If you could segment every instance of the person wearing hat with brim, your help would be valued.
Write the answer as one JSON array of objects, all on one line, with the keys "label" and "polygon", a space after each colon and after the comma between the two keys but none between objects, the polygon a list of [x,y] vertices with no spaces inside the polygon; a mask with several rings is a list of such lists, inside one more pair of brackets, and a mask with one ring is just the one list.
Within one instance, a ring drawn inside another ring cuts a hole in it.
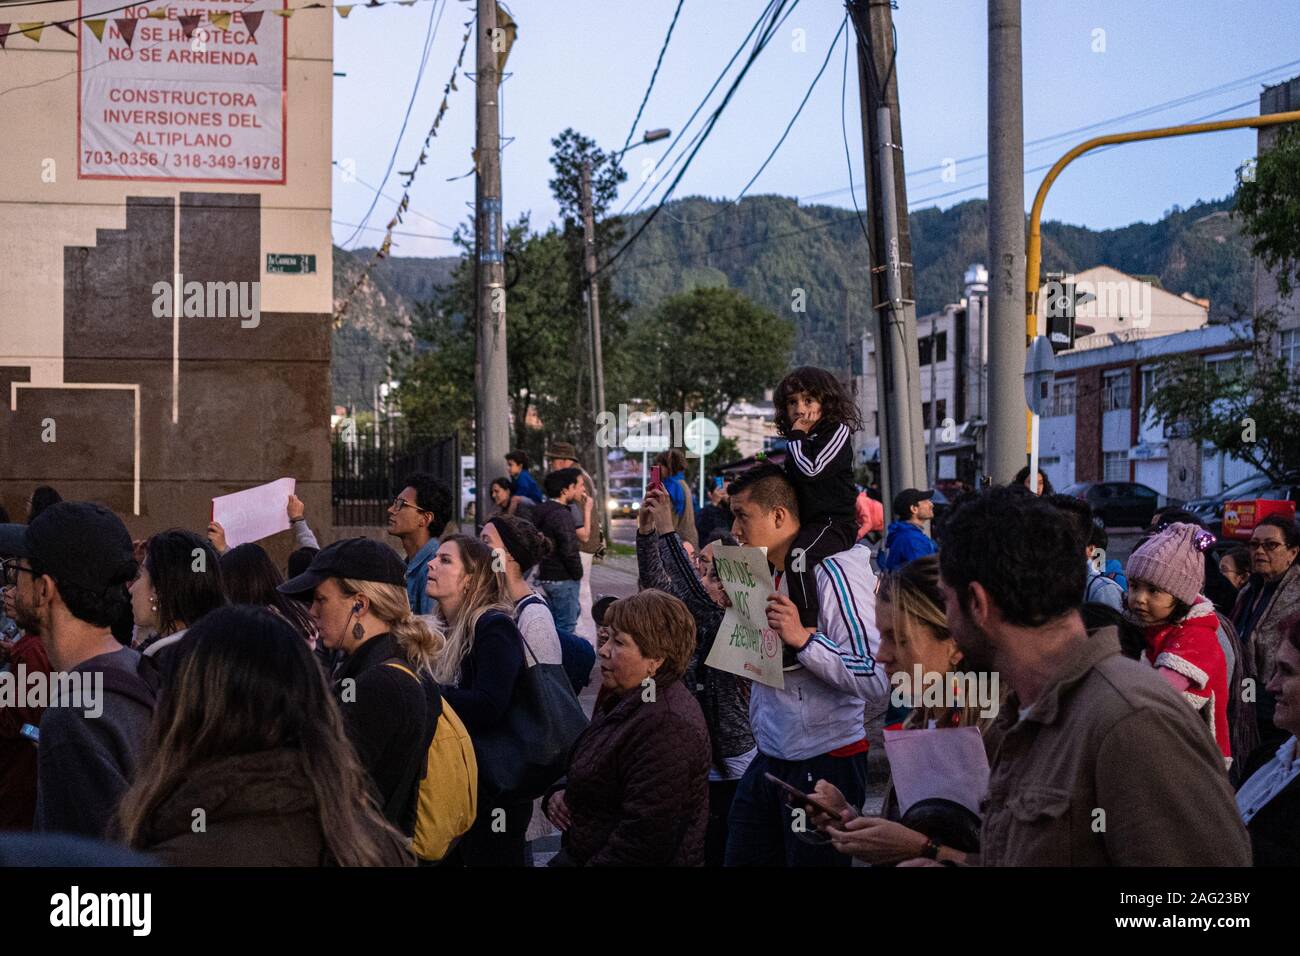
[{"label": "person wearing hat with brim", "polygon": [[576,448],[571,442],[552,442],[546,449],[545,455],[551,471],[574,467],[581,473],[583,496],[569,507],[575,518],[575,529],[583,571],[579,594],[579,612],[575,632],[595,645],[596,633],[591,622],[592,602],[591,577],[594,555],[601,551],[604,543],[601,517],[595,506],[599,504],[593,479],[578,460]]},{"label": "person wearing hat with brim", "polygon": [[158,687],[157,670],[141,664],[140,652],[120,645],[110,629],[131,608],[127,588],[137,572],[131,536],[118,516],[98,504],[65,501],[49,506],[28,525],[0,525],[0,554],[10,555],[6,577],[12,577],[15,611],[20,623],[31,622],[48,650],[52,667],[64,677],[83,675],[76,683],[83,690],[62,705],[46,707],[39,729],[37,797],[34,828],[102,838],[130,781],[150,725]]},{"label": "person wearing hat with brim", "polygon": [[[310,612],[326,648],[342,651],[344,658],[333,675],[333,689],[342,711],[348,736],[375,786],[381,810],[390,823],[409,836],[414,830],[419,778],[434,731],[434,715],[440,711],[437,687],[431,676],[432,662],[443,645],[442,635],[433,633],[424,619],[412,614],[407,594],[406,568],[392,548],[376,540],[358,537],[338,541],[319,551],[306,571],[279,586],[281,593],[311,599]],[[421,676],[413,682],[410,670]]]},{"label": "person wearing hat with brim", "polygon": [[889,525],[885,544],[879,564],[882,571],[893,571],[915,559],[938,552],[938,547],[925,531],[925,523],[934,517],[932,498],[935,492],[909,488],[900,492],[894,498],[892,511],[895,520]]}]

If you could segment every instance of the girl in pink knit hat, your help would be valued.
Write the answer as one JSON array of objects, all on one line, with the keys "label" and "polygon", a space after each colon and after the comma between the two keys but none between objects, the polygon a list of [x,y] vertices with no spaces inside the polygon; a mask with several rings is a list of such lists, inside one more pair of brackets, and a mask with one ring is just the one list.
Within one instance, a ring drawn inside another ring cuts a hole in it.
[{"label": "girl in pink knit hat", "polygon": [[1129,617],[1144,629],[1146,659],[1206,721],[1228,764],[1232,762],[1227,719],[1228,671],[1226,658],[1217,636],[1219,621],[1212,602],[1200,593],[1204,578],[1204,551],[1214,543],[1214,536],[1193,524],[1174,523],[1139,546],[1130,557],[1125,569],[1130,583],[1125,603]]}]

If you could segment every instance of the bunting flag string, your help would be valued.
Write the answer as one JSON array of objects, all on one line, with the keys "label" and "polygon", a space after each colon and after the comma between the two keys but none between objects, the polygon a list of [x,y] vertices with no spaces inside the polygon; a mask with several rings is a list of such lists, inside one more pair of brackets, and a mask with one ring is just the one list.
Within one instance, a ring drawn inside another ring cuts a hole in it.
[{"label": "bunting flag string", "polygon": [[[73,25],[84,22],[98,42],[103,42],[105,24],[111,22],[118,26],[125,22],[134,23],[143,18],[162,20],[171,20],[170,8],[164,6],[151,10],[142,17],[99,17],[79,16],[60,20],[20,23],[0,23],[0,50],[5,50],[7,40],[15,34],[22,34],[38,44],[45,27],[55,27],[75,38],[76,34]],[[254,39],[265,13],[269,12],[284,19],[292,17],[296,11],[304,9],[335,9],[345,20],[357,4],[332,4],[313,2],[295,7],[270,7],[262,10],[235,12],[208,12],[207,19],[215,27],[228,32],[235,16],[243,23],[250,37]],[[371,0],[362,5],[366,8],[376,8],[391,5],[411,6],[418,2],[436,2],[436,0]],[[202,16],[177,14],[175,19],[180,22],[188,39]],[[134,26],[116,31],[129,48],[132,43],[134,31]],[[133,8],[136,4],[129,3],[104,13],[116,13]],[[194,26],[186,26],[187,21],[193,21]]]},{"label": "bunting flag string", "polygon": [[465,24],[466,30],[462,38],[461,48],[449,80],[444,88],[444,94],[437,113],[425,138],[419,158],[409,171],[399,171],[398,175],[405,177],[402,197],[398,204],[396,212],[387,225],[384,239],[349,290],[334,315],[334,328],[339,327],[355,295],[368,281],[370,272],[379,261],[389,256],[393,243],[393,231],[402,221],[402,214],[409,210],[410,199],[409,192],[419,168],[427,162],[431,140],[437,135],[437,130],[448,107],[448,94],[457,88],[455,82],[462,65],[469,41],[473,34],[472,25],[474,21],[470,20]]}]

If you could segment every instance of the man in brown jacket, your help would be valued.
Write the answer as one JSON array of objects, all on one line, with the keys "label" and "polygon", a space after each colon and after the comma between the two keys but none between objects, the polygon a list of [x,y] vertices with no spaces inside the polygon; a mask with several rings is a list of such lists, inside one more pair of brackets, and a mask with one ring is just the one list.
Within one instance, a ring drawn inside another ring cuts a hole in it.
[{"label": "man in brown jacket", "polygon": [[993,759],[985,802],[979,863],[998,866],[1248,866],[1252,858],[1216,743],[1191,709],[1146,663],[1121,656],[1115,627],[1087,634],[1079,610],[1085,575],[1073,529],[1064,514],[1020,488],[1000,488],[962,506],[948,521],[940,561],[949,622],[963,657],[962,667],[976,671],[997,670],[1013,689],[996,722],[1004,737]]}]

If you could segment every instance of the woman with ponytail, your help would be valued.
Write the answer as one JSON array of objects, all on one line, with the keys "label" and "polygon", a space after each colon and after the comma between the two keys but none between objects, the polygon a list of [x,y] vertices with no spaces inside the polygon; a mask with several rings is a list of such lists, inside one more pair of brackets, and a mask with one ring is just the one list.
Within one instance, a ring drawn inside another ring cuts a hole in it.
[{"label": "woman with ponytail", "polygon": [[344,658],[334,675],[334,695],[340,703],[348,736],[371,779],[378,802],[389,822],[408,836],[413,834],[417,804],[417,789],[435,727],[434,715],[440,710],[434,675],[444,638],[411,612],[406,589],[405,565],[389,546],[366,538],[353,538],[334,543],[318,553],[307,570],[278,588],[283,594],[311,594],[310,612],[326,648],[343,652]]},{"label": "woman with ponytail", "polygon": [[531,667],[534,663],[563,664],[563,654],[560,640],[550,608],[543,597],[537,594],[524,577],[550,551],[550,541],[530,521],[507,514],[491,517],[481,530],[480,539],[492,549],[505,595],[513,605],[515,622],[531,654],[526,656],[526,665]]},{"label": "woman with ponytail", "polygon": [[[444,696],[458,714],[476,745],[482,735],[499,727],[505,720],[527,657],[524,642],[513,616],[513,603],[503,589],[503,577],[496,569],[497,561],[492,548],[476,538],[457,533],[443,541],[428,567],[427,594],[435,600],[445,626],[446,648],[434,663],[433,674]],[[452,852],[457,861],[468,866],[526,866],[526,833],[532,810],[532,801],[504,801],[480,788],[477,821]]]}]

